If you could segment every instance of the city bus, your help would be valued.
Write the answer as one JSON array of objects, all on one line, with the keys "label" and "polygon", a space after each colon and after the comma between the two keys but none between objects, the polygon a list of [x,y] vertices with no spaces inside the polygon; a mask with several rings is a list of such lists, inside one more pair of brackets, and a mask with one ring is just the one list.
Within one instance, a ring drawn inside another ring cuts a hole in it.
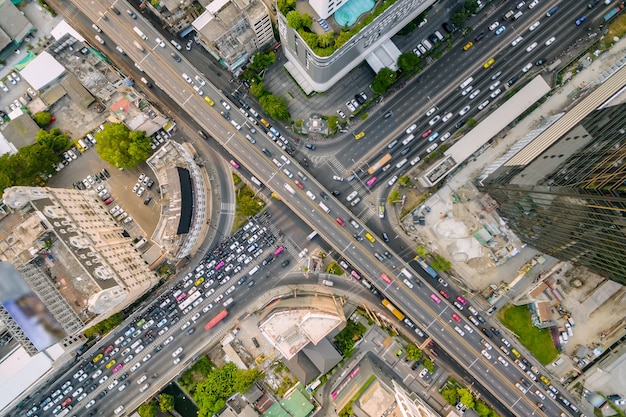
[{"label": "city bus", "polygon": [[371,175],[373,174],[384,166],[391,160],[392,156],[388,153],[388,154],[384,155],[381,159],[374,164],[369,167],[367,172]]},{"label": "city bus", "polygon": [[403,320],[406,316],[400,311],[390,302],[386,299],[382,299],[382,304],[399,320]]},{"label": "city bus", "polygon": [[200,291],[196,291],[184,300],[178,305],[181,311],[182,310],[193,304],[194,301],[201,297],[201,293]]},{"label": "city bus", "polygon": [[214,327],[224,319],[228,314],[227,310],[225,309],[224,309],[216,316],[208,322],[207,323],[204,327],[205,331],[207,331],[213,328]]}]

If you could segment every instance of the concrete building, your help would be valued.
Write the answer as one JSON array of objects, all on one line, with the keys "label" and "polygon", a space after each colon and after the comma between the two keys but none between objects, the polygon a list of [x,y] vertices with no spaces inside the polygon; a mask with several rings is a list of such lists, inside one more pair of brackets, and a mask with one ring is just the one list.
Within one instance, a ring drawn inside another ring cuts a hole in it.
[{"label": "concrete building", "polygon": [[[296,3],[296,10],[302,14],[307,14],[313,18],[312,31],[319,35],[331,31],[337,34],[347,27],[352,31],[356,31],[350,39],[328,56],[320,56],[308,45],[299,33],[288,25],[285,15],[278,11],[277,21],[281,42],[288,61],[285,67],[304,91],[309,94],[315,91],[322,92],[327,90],[365,60],[371,61],[372,69],[376,71],[381,68],[380,63],[396,63],[400,50],[390,41],[391,37],[434,3],[436,0],[398,0],[364,27],[358,22],[377,12],[373,1],[370,10],[363,10],[352,0],[337,2],[333,0],[311,0],[308,2],[300,1]],[[324,20],[333,14],[333,21]]]},{"label": "concrete building", "polygon": [[4,59],[18,48],[29,34],[35,30],[34,26],[30,22],[11,0],[0,1],[0,59]]},{"label": "concrete building", "polygon": [[14,264],[30,287],[39,295],[69,335],[73,335],[123,309],[158,282],[158,278],[145,261],[125,230],[112,218],[94,191],[29,187],[12,187],[4,190],[3,201],[23,219],[7,232],[0,244],[0,259]]},{"label": "concrete building", "polygon": [[205,12],[196,19],[192,24],[197,33],[202,46],[229,71],[235,72],[240,68],[258,51],[267,45],[273,45],[275,41],[269,11],[263,2],[259,0],[215,0],[207,5]]},{"label": "concrete building", "polygon": [[626,194],[624,187],[626,180],[626,171],[623,167],[626,146],[623,139],[626,126],[623,115],[626,110],[626,104],[617,104],[595,110],[574,109],[533,141],[513,155],[479,183],[480,190],[488,193],[498,204],[498,212],[520,239],[541,251],[557,258],[584,265],[621,284],[626,284],[626,237],[623,230],[626,225]]}]

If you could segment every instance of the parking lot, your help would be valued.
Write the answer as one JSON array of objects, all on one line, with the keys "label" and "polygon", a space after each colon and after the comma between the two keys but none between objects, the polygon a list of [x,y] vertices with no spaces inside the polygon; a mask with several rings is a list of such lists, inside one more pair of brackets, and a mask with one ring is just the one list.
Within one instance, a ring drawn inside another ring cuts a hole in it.
[{"label": "parking lot", "polygon": [[[127,223],[121,223],[124,227],[133,237],[138,236],[150,237],[158,223],[161,203],[158,190],[159,186],[154,175],[145,163],[132,170],[119,170],[100,159],[94,148],[90,147],[83,153],[75,149],[76,158],[50,179],[48,186],[58,188],[72,188],[75,183],[80,183],[85,187],[83,181],[92,175],[93,183],[91,189],[98,194],[97,188],[102,185],[113,199],[109,205],[108,212],[117,205],[125,211],[134,220]],[[140,185],[145,189],[140,197],[133,189],[142,173],[155,182],[151,189],[146,189],[147,183]],[[94,179],[95,174],[100,173],[104,167],[109,172],[110,178],[100,179],[99,183]],[[147,205],[144,203],[148,197],[152,198]],[[127,216],[119,220],[124,220]]]}]

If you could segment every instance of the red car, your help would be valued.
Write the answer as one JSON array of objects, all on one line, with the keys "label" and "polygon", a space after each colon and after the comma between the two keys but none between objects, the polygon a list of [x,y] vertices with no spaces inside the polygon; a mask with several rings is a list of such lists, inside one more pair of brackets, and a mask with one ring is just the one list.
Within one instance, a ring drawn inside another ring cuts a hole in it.
[{"label": "red car", "polygon": [[461,320],[460,316],[455,313],[454,314],[453,312],[452,317],[455,321],[460,323],[461,321]]},{"label": "red car", "polygon": [[429,350],[432,355],[436,357],[438,357],[439,356],[437,352],[435,350],[431,349]]},{"label": "red car", "polygon": [[337,217],[339,218],[336,218],[337,223],[343,227],[344,225],[345,227],[345,223],[341,218]]},{"label": "red car", "polygon": [[422,134],[422,138],[426,138],[427,137],[432,133],[432,129],[430,129],[426,131]]},{"label": "red car", "polygon": [[300,189],[304,189],[304,186],[300,181],[296,180],[294,182]]},{"label": "red car", "polygon": [[449,299],[449,296],[447,292],[443,290],[440,290],[439,292],[444,298]]},{"label": "red car", "polygon": [[113,345],[109,345],[104,351],[105,356],[106,355],[111,352],[114,348],[114,346]]},{"label": "red car", "polygon": [[111,197],[109,198],[103,202],[105,203],[103,204],[107,205],[111,204],[114,200],[114,199],[115,198]]},{"label": "red car", "polygon": [[72,400],[69,396],[67,399],[63,401],[61,405],[63,406],[61,407],[67,407],[72,401]]}]

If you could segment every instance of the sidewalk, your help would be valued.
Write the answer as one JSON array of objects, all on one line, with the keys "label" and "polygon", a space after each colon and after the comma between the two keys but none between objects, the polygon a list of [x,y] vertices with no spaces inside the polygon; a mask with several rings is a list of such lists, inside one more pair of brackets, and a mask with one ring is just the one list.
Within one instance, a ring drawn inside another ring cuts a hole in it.
[{"label": "sidewalk", "polygon": [[[451,260],[455,271],[459,274],[466,285],[475,290],[485,288],[490,284],[498,284],[503,281],[510,282],[515,278],[520,267],[539,252],[519,243],[520,253],[498,268],[493,262],[476,265],[460,260],[454,260],[454,251],[459,243],[458,236],[444,236],[437,229],[446,218],[453,218],[457,224],[464,220],[455,217],[459,210],[454,204],[453,195],[462,197],[465,205],[472,208],[467,210],[475,216],[461,233],[469,231],[465,243],[470,242],[478,243],[472,236],[471,224],[492,224],[503,230],[508,231],[503,220],[495,213],[486,213],[476,200],[481,195],[473,184],[473,180],[480,175],[483,169],[508,151],[514,144],[531,130],[540,126],[547,117],[567,110],[576,103],[579,95],[589,93],[583,89],[587,86],[594,89],[593,82],[608,68],[626,55],[626,39],[620,39],[612,48],[582,71],[574,76],[566,85],[553,91],[553,95],[532,113],[493,142],[482,154],[467,161],[465,166],[454,175],[445,180],[445,185],[424,203],[431,208],[430,214],[426,214],[426,226],[416,226],[414,232],[405,226],[403,236],[419,245],[425,245],[438,252],[445,258]],[[390,214],[395,215],[394,210],[389,210]],[[411,224],[410,220],[404,224]]]}]

